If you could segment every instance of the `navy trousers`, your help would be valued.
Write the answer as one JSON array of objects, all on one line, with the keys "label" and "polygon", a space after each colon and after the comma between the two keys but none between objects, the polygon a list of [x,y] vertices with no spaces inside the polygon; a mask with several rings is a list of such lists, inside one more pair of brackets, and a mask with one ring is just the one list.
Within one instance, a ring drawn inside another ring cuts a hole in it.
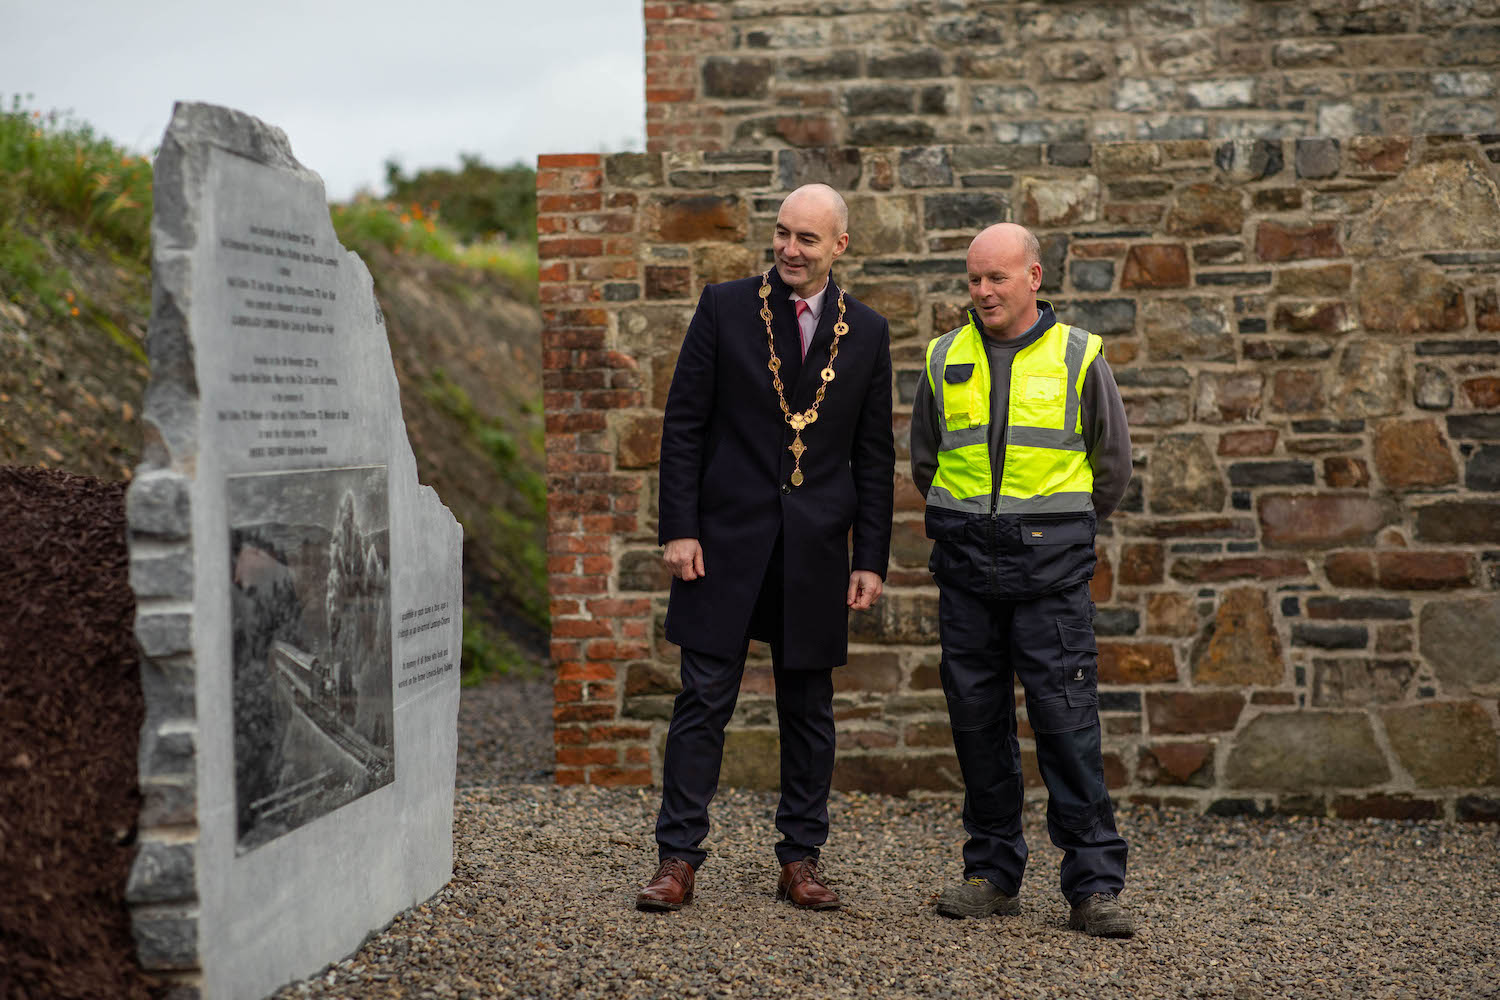
[{"label": "navy trousers", "polygon": [[986,598],[950,585],[940,588],[941,675],[966,792],[963,809],[965,877],[985,877],[1009,895],[1019,891],[1027,855],[1021,820],[1023,785],[1016,725],[1014,685],[1018,678],[1024,688],[1029,721],[1034,732],[1038,767],[1048,791],[1047,827],[1052,842],[1063,851],[1061,890],[1071,904],[1098,892],[1119,893],[1124,884],[1128,846],[1117,831],[1112,806],[1104,781],[1097,703],[1097,653],[1092,626],[1092,605],[1086,583],[1026,601]]},{"label": "navy trousers", "polygon": [[[678,857],[699,869],[707,854],[700,846],[709,831],[708,806],[717,790],[727,726],[735,708],[749,641],[735,658],[724,658],[686,648],[681,649],[682,692],[676,698],[664,753],[662,802],[656,826],[659,858]],[[782,836],[774,850],[782,866],[807,857],[816,857],[829,832],[827,804],[835,755],[832,670],[787,670],[782,667],[782,648],[772,645],[775,692],[780,738],[781,795],[775,823]]]}]

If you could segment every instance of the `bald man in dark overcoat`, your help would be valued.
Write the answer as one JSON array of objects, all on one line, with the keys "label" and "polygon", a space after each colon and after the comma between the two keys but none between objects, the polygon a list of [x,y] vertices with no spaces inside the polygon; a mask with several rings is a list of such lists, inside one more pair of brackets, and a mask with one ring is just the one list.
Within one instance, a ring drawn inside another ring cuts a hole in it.
[{"label": "bald man in dark overcoat", "polygon": [[781,796],[777,817],[778,896],[807,909],[837,908],[839,900],[818,871],[819,852],[828,835],[827,800],[834,760],[833,668],[847,663],[849,610],[869,608],[880,595],[887,567],[892,519],[894,455],[888,323],[831,279],[831,265],[847,246],[847,210],[838,194],[823,184],[795,190],[780,206],[773,241],[775,265],[762,274],[705,287],[684,339],[665,408],[660,467],[659,535],[673,579],[665,637],[681,647],[682,691],[676,701],[663,761],[663,800],[656,828],[660,868],[636,900],[642,910],[669,910],[690,903],[724,748],[724,729],[733,712],[750,639],[765,641],[771,648],[780,734]]}]

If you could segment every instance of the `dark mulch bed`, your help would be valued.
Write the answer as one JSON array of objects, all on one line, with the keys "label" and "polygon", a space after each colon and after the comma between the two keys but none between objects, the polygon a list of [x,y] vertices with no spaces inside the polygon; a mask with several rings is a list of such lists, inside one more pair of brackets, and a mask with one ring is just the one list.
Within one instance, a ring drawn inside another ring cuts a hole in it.
[{"label": "dark mulch bed", "polygon": [[37,468],[0,467],[0,997],[16,1000],[48,998],[148,998],[151,981],[135,966],[128,911],[123,901],[139,808],[136,753],[145,709],[133,636],[134,598],[129,586],[124,524],[124,485]]}]

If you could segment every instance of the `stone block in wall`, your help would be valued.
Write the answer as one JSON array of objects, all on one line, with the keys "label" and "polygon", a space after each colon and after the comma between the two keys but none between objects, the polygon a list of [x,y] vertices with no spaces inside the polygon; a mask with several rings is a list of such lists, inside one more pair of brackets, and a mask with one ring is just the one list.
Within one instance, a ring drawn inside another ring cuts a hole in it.
[{"label": "stone block in wall", "polygon": [[1379,530],[1397,519],[1398,510],[1392,501],[1359,494],[1267,494],[1260,497],[1257,506],[1265,545],[1272,547],[1301,548],[1324,548],[1350,544],[1370,544]]},{"label": "stone block in wall", "polygon": [[1339,242],[1337,223],[1329,222],[1295,225],[1267,220],[1256,225],[1255,246],[1257,258],[1267,262],[1278,262],[1343,256],[1343,250]]},{"label": "stone block in wall", "polygon": [[1488,713],[1477,702],[1427,702],[1384,709],[1381,718],[1397,759],[1421,788],[1494,786],[1500,783],[1500,740]]},{"label": "stone block in wall", "polygon": [[1431,488],[1455,483],[1458,478],[1458,469],[1447,442],[1434,419],[1416,420],[1387,420],[1376,424],[1373,447],[1375,465],[1380,478],[1389,489],[1396,490]]},{"label": "stone block in wall", "polygon": [[1214,783],[1214,745],[1205,742],[1158,743],[1140,748],[1136,768],[1136,775],[1140,783],[1151,786],[1171,786],[1212,787]]},{"label": "stone block in wall", "polygon": [[1332,393],[1334,415],[1344,418],[1361,418],[1396,413],[1403,407],[1407,392],[1405,354],[1399,345],[1369,340],[1357,340],[1346,344],[1340,356],[1334,374]]},{"label": "stone block in wall", "polygon": [[938,641],[937,620],[937,598],[934,592],[887,594],[872,610],[850,614],[849,638],[851,642],[865,642],[885,644],[909,643],[920,644]]},{"label": "stone block in wall", "polygon": [[1141,323],[1151,359],[1156,362],[1173,361],[1233,362],[1236,356],[1235,345],[1228,309],[1222,299],[1200,296],[1189,296],[1180,298],[1152,298],[1140,304]]},{"label": "stone block in wall", "polygon": [[1213,620],[1193,654],[1192,677],[1196,685],[1248,685],[1270,687],[1283,684],[1286,672],[1281,653],[1280,644],[1264,590],[1259,587],[1237,587],[1224,591]]},{"label": "stone block in wall", "polygon": [[1296,791],[1309,787],[1359,788],[1382,784],[1390,779],[1390,769],[1375,739],[1369,716],[1361,712],[1308,711],[1304,712],[1267,712],[1249,721],[1240,731],[1226,761],[1224,780],[1228,788]]},{"label": "stone block in wall", "polygon": [[1450,544],[1500,544],[1500,501],[1478,500],[1452,500],[1428,504],[1416,510],[1415,527],[1416,540],[1427,543]]},{"label": "stone block in wall", "polygon": [[788,191],[807,183],[826,183],[843,192],[852,191],[857,185],[863,172],[862,155],[858,148],[843,147],[837,148],[780,150],[777,154],[777,168],[781,187]]},{"label": "stone block in wall", "polygon": [[1153,691],[1146,694],[1146,710],[1152,733],[1179,735],[1230,731],[1234,728],[1245,705],[1245,695],[1239,691],[1217,691],[1211,692],[1189,691]]},{"label": "stone block in wall", "polygon": [[1186,595],[1175,592],[1152,593],[1148,598],[1146,631],[1148,635],[1191,636],[1198,634],[1201,622],[1194,599]]},{"label": "stone block in wall", "polygon": [[1245,195],[1242,189],[1214,183],[1199,183],[1186,186],[1173,198],[1162,226],[1168,234],[1186,237],[1198,237],[1218,235],[1236,235],[1241,232],[1246,216]]},{"label": "stone block in wall", "polygon": [[1101,684],[1143,684],[1173,682],[1179,678],[1172,645],[1160,642],[1098,642],[1098,676]]},{"label": "stone block in wall", "polygon": [[1430,601],[1422,607],[1419,620],[1419,647],[1445,691],[1451,694],[1467,693],[1476,689],[1491,690],[1500,685],[1500,642],[1496,642],[1496,636],[1500,636],[1500,595],[1487,595],[1475,597]]},{"label": "stone block in wall", "polygon": [[1170,434],[1159,439],[1151,455],[1149,471],[1148,503],[1152,513],[1158,515],[1174,515],[1193,512],[1216,512],[1222,509],[1227,492],[1223,477],[1203,434]]},{"label": "stone block in wall", "polygon": [[1395,181],[1380,190],[1378,202],[1371,212],[1351,222],[1347,241],[1349,253],[1368,258],[1392,257],[1409,253],[1426,253],[1437,247],[1448,249],[1491,249],[1500,244],[1500,189],[1480,164],[1467,159],[1450,159],[1420,164],[1402,173]]},{"label": "stone block in wall", "polygon": [[1079,178],[1041,178],[1029,176],[1023,178],[1019,190],[1020,221],[1026,225],[1046,228],[1067,226],[1098,220],[1101,202],[1101,186],[1097,176],[1090,174]]},{"label": "stone block in wall", "polygon": [[1400,701],[1405,695],[1408,684],[1415,673],[1416,665],[1408,660],[1388,660],[1359,657],[1334,659],[1322,658],[1313,660],[1311,704],[1319,707],[1352,708]]},{"label": "stone block in wall", "polygon": [[1468,323],[1464,291],[1461,285],[1447,277],[1441,269],[1423,259],[1400,258],[1392,260],[1369,260],[1359,266],[1356,287],[1361,323],[1370,332],[1426,333],[1464,330]]},{"label": "stone block in wall", "polygon": [[1194,414],[1200,422],[1212,424],[1225,423],[1247,423],[1259,418],[1265,378],[1261,372],[1241,372],[1227,373],[1203,372],[1198,379],[1198,388],[1194,403]]},{"label": "stone block in wall", "polygon": [[855,651],[850,653],[848,665],[834,669],[833,676],[836,693],[873,692],[893,692],[899,687],[901,679],[900,660],[898,654],[885,652],[876,653]]},{"label": "stone block in wall", "polygon": [[647,199],[643,208],[643,230],[650,238],[661,243],[690,243],[698,241],[743,242],[747,235],[747,207],[739,195],[711,193],[686,195],[664,194]]},{"label": "stone block in wall", "polygon": [[845,199],[849,209],[851,238],[849,253],[863,256],[914,253],[920,252],[922,231],[918,213],[918,202],[915,196],[854,194]]}]

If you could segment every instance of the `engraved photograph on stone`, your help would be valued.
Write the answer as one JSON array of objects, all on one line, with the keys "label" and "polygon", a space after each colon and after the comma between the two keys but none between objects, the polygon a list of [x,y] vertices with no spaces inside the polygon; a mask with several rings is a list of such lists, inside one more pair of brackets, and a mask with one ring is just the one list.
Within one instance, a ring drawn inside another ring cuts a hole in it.
[{"label": "engraved photograph on stone", "polygon": [[237,827],[236,853],[241,855],[393,781],[394,775],[388,470],[384,465],[231,476],[227,479],[233,667],[234,766]]}]

